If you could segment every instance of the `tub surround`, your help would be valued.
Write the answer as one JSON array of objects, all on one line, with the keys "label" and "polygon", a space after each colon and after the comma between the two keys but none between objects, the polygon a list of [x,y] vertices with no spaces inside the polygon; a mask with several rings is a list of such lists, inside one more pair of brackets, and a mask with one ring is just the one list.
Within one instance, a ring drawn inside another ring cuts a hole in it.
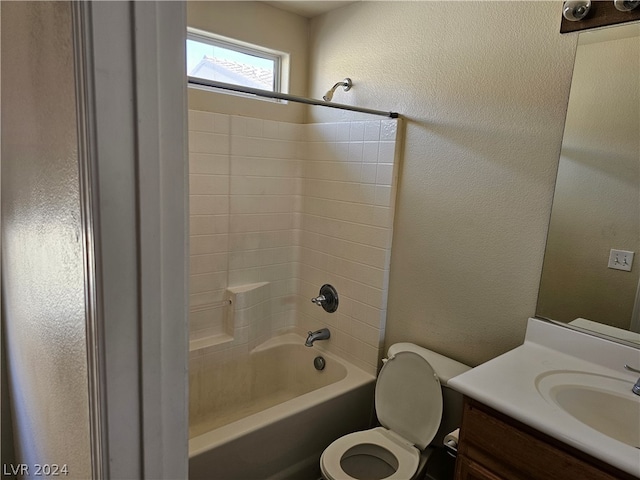
[{"label": "tub surround", "polygon": [[[376,374],[385,329],[389,266],[398,169],[397,142],[399,119],[358,120],[317,124],[298,124],[232,115],[189,110],[190,211],[191,218],[190,334],[192,357],[227,350],[241,357],[272,336],[293,330],[305,336],[307,331],[330,327],[332,338],[319,347],[333,352],[372,374]],[[253,288],[263,283],[269,295],[250,311],[240,312],[237,304],[227,302],[236,289]],[[324,283],[334,284],[340,296],[340,308],[330,315],[310,302]]]},{"label": "tub surround", "polygon": [[628,384],[628,391],[617,394],[633,402],[640,402],[640,398],[631,393],[631,388],[639,375],[624,370],[624,365],[637,366],[640,360],[640,353],[638,349],[599,338],[539,319],[529,319],[525,341],[523,345],[450,380],[450,387],[491,408],[620,470],[640,477],[640,450],[591,428],[575,418],[549,400],[541,391],[543,377],[556,373],[570,373],[579,383],[578,372],[585,372],[592,378],[599,376],[617,379]]}]

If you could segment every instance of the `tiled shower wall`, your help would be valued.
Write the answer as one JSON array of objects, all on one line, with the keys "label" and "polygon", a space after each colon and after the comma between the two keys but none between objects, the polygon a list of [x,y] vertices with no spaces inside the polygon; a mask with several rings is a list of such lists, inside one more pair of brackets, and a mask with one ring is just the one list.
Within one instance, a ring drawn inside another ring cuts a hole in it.
[{"label": "tiled shower wall", "polygon": [[224,321],[226,309],[222,302],[226,299],[226,293],[229,262],[229,224],[230,120],[227,115],[207,114],[189,111],[189,156],[190,260],[190,338],[195,339],[207,336],[224,334]]},{"label": "tiled shower wall", "polygon": [[[300,212],[301,158],[304,147],[304,126],[279,122],[196,111],[191,110],[189,115],[190,199],[191,240],[190,331],[192,340],[212,340],[216,343],[231,341],[232,346],[254,346],[270,337],[271,332],[295,326],[296,248],[296,212]],[[237,331],[226,321],[229,309],[225,301],[231,296],[226,288],[269,281],[270,300],[264,309],[264,319],[247,332]]]},{"label": "tiled shower wall", "polygon": [[[194,111],[189,111],[191,238],[190,326],[192,343],[245,351],[267,339],[275,332],[294,327],[305,335],[307,330],[330,326],[333,339],[317,346],[336,352],[375,374],[384,328],[395,180],[397,120],[382,120],[303,125]],[[235,329],[228,315],[232,309],[224,302],[231,296],[227,288],[269,282],[270,301],[261,303],[261,318],[245,331]],[[332,283],[340,294],[340,306],[336,314],[328,314],[309,301],[323,283]]]},{"label": "tiled shower wall", "polygon": [[[303,202],[301,229],[299,277],[300,282],[297,317],[300,334],[327,326],[331,332],[331,339],[325,347],[375,375],[384,337],[389,261],[391,247],[397,165],[395,160],[397,128],[397,119],[308,125],[306,159],[302,184]],[[329,314],[309,301],[324,283],[330,283],[338,290],[339,308],[335,313]]]}]

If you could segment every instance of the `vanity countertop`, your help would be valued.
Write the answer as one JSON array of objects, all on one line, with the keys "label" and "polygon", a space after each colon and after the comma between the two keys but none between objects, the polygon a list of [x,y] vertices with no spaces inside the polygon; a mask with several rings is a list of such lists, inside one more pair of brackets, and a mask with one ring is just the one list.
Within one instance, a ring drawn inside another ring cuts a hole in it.
[{"label": "vanity countertop", "polygon": [[556,404],[545,399],[538,389],[539,379],[550,373],[577,374],[607,377],[628,382],[628,400],[640,402],[640,398],[631,393],[631,388],[638,378],[638,374],[626,371],[624,364],[640,369],[640,350],[570,329],[544,320],[529,319],[524,344],[500,356],[451,379],[447,384],[452,388],[486,405],[628,473],[640,477],[640,449],[617,440],[590,427],[570,415]]}]

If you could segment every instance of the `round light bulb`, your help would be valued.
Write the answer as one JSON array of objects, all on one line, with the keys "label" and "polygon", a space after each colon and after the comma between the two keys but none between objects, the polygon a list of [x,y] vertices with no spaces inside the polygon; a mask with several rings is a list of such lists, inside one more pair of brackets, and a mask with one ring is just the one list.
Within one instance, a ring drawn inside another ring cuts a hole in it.
[{"label": "round light bulb", "polygon": [[630,11],[634,9],[640,5],[640,0],[614,0],[614,5],[617,10],[625,12]]},{"label": "round light bulb", "polygon": [[573,0],[571,1],[566,1],[563,6],[563,14],[564,18],[570,21],[579,21],[586,17],[591,7],[591,0]]}]

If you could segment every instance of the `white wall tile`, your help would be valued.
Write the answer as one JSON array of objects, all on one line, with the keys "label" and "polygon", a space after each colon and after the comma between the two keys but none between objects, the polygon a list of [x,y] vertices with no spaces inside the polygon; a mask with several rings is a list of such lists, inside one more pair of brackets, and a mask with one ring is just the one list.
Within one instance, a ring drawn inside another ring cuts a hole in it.
[{"label": "white wall tile", "polygon": [[229,157],[225,154],[216,154],[218,155],[211,154],[190,152],[189,157],[189,168],[190,174],[206,174],[229,175]]},{"label": "white wall tile", "polygon": [[280,139],[280,126],[281,122],[274,121],[270,120],[263,120],[263,134],[264,138],[276,139]]},{"label": "white wall tile", "polygon": [[191,131],[189,134],[189,152],[211,154],[228,154],[230,146],[229,143],[229,136],[227,135],[195,131]]},{"label": "white wall tile", "polygon": [[190,195],[190,215],[220,215],[227,214],[229,209],[229,199],[227,195]]},{"label": "white wall tile", "polygon": [[378,163],[394,163],[395,153],[395,142],[380,142],[378,146]]},{"label": "white wall tile", "polygon": [[188,115],[188,127],[189,131],[200,131],[213,133],[214,129],[214,114],[207,112],[193,110],[189,110]]},{"label": "white wall tile", "polygon": [[261,213],[289,213],[294,212],[295,202],[290,195],[246,195],[234,194],[230,201],[230,214],[234,215],[238,214]]},{"label": "white wall tile", "polygon": [[349,140],[352,142],[356,141],[361,142],[364,140],[365,130],[365,122],[354,121],[356,122],[350,122],[350,131]]},{"label": "white wall tile", "polygon": [[306,136],[307,134],[306,125],[302,125],[280,122],[278,126],[278,138],[285,140],[299,142],[301,146],[306,144]]},{"label": "white wall tile", "polygon": [[378,142],[380,138],[380,134],[381,128],[380,121],[365,121],[364,124],[364,134],[363,139],[366,141]]},{"label": "white wall tile", "polygon": [[363,162],[368,163],[374,163],[374,164],[378,162],[378,158],[379,142],[365,141],[363,144]]},{"label": "white wall tile", "polygon": [[249,151],[247,143],[247,136],[242,136],[232,135],[230,138],[230,154],[236,156],[247,156]]},{"label": "white wall tile", "polygon": [[263,120],[256,118],[251,118],[247,117],[245,120],[246,128],[246,136],[251,137],[263,137]]},{"label": "white wall tile", "polygon": [[226,272],[229,265],[228,256],[226,252],[224,253],[210,254],[194,255],[190,256],[190,274],[193,275],[204,273],[217,272]]},{"label": "white wall tile", "polygon": [[376,185],[375,192],[375,204],[381,206],[389,207],[392,203],[392,187],[383,185]]},{"label": "white wall tile", "polygon": [[234,115],[230,117],[230,132],[232,136],[247,136],[247,118],[245,117]]},{"label": "white wall tile", "polygon": [[226,214],[222,215],[190,215],[190,235],[198,235],[217,234],[228,233],[229,215]]},{"label": "white wall tile", "polygon": [[[396,121],[379,120],[301,125],[244,117],[189,111],[190,138],[191,286],[190,302],[193,308],[200,308],[193,317],[193,329],[202,334],[215,331],[222,324],[230,325],[228,315],[216,315],[225,321],[208,321],[203,309],[223,299],[227,286],[269,281],[272,295],[242,312],[240,324],[233,332],[233,346],[228,350],[240,354],[277,331],[293,326],[303,330],[332,326],[332,338],[324,347],[341,353],[358,365],[375,374],[384,324],[389,254],[393,213],[391,209],[394,180]],[[332,283],[339,289],[341,300],[338,315],[329,315],[309,302],[323,283]]]},{"label": "white wall tile", "polygon": [[363,183],[372,184],[376,183],[377,175],[377,165],[373,163],[363,163],[362,167],[361,174],[360,182]]},{"label": "white wall tile", "polygon": [[362,141],[354,141],[349,143],[349,151],[348,162],[362,162],[363,158],[363,151],[364,145]]},{"label": "white wall tile", "polygon": [[219,290],[225,287],[226,283],[226,271],[221,272],[215,272],[202,274],[190,275],[190,293],[194,294],[201,293],[208,291],[212,291]]},{"label": "white wall tile", "polygon": [[228,135],[230,134],[230,116],[223,114],[213,113],[214,123],[214,127],[213,132],[216,133]]},{"label": "white wall tile", "polygon": [[215,175],[189,174],[189,186],[190,194],[195,195],[227,195],[229,192],[229,179],[227,175]]},{"label": "white wall tile", "polygon": [[336,124],[336,131],[335,142],[350,142],[350,127],[349,123],[345,122]]},{"label": "white wall tile", "polygon": [[217,234],[215,235],[204,235],[192,236],[190,239],[190,254],[193,255],[217,253],[227,252],[229,245],[229,234]]},{"label": "white wall tile", "polygon": [[189,302],[190,310],[194,310],[204,308],[209,308],[213,305],[218,305],[224,301],[225,289],[221,289],[217,290],[210,290],[199,293],[189,293]]},{"label": "white wall tile", "polygon": [[376,184],[381,185],[391,186],[393,182],[393,164],[385,164],[380,163],[377,165]]}]

